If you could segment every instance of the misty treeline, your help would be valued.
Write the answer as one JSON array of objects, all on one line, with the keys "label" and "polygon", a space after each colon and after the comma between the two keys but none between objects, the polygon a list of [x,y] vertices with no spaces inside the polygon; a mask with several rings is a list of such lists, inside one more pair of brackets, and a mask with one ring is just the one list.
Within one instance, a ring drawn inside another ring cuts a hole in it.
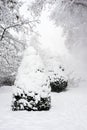
[{"label": "misty treeline", "polygon": [[[48,9],[49,13],[49,18],[52,20],[54,20],[56,26],[61,26],[64,28],[64,32],[67,36],[66,45],[69,49],[71,49],[75,48],[76,45],[81,44],[86,44],[86,38],[85,40],[87,30],[85,28],[87,23],[86,19],[87,15],[87,1],[85,0],[34,0],[27,2],[27,10],[29,13],[28,17],[24,17],[21,13],[21,11],[20,11],[26,1],[20,0],[0,0],[0,84],[7,84],[9,80],[10,81],[12,81],[9,83],[13,84],[18,67],[20,64],[21,59],[23,50],[26,48],[27,44],[26,36],[29,40],[30,35],[35,32],[35,28],[38,23],[39,25],[39,19],[41,15],[44,10]],[[81,36],[83,35],[83,37],[81,40]],[[21,38],[20,36],[21,33]],[[83,31],[84,29],[84,33]]]}]

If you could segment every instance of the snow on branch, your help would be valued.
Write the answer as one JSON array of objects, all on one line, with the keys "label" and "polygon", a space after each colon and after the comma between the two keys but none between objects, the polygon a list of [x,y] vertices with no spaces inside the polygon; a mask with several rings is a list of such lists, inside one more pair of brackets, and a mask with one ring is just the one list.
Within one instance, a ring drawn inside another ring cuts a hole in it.
[{"label": "snow on branch", "polygon": [[65,3],[66,3],[70,5],[74,4],[81,5],[87,7],[87,0],[63,0],[60,2]]},{"label": "snow on branch", "polygon": [[87,0],[74,0],[74,3],[80,5],[87,7]]},{"label": "snow on branch", "polygon": [[0,28],[3,30],[1,36],[0,40],[1,42],[4,37],[5,33],[8,29],[13,28],[20,27],[27,24],[29,27],[31,29],[29,30],[33,32],[33,27],[35,23],[39,23],[39,21],[37,20],[34,20],[30,21],[25,21],[11,25],[7,27],[4,27],[0,25]]}]

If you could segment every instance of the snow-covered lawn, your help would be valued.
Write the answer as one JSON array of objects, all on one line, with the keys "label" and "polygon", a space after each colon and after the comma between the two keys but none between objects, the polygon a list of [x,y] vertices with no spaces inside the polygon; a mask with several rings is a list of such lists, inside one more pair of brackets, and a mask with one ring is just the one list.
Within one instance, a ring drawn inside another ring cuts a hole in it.
[{"label": "snow-covered lawn", "polygon": [[31,111],[30,112],[26,111],[13,111],[12,112],[10,104],[11,106],[12,94],[12,87],[7,86],[3,87],[0,88],[0,130],[87,130],[87,86],[85,86],[84,83],[81,87],[73,88],[69,88],[66,92],[56,93],[52,93],[52,109],[51,107],[50,111],[43,111],[39,112]]}]

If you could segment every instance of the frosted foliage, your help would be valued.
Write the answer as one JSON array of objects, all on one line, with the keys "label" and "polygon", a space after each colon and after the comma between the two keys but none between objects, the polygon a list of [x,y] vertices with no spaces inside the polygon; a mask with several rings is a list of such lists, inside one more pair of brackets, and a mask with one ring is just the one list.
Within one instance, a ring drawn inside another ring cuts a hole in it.
[{"label": "frosted foliage", "polygon": [[[65,80],[67,80],[66,71],[64,67],[64,65],[61,59],[59,58],[61,57],[50,57],[47,59],[45,59],[45,64],[48,74],[51,78],[51,80],[55,78],[55,75],[53,74],[56,74],[56,77],[59,78],[64,77]],[[46,58],[46,57],[45,56],[45,58]]]},{"label": "frosted foliage", "polygon": [[2,25],[9,26],[11,25],[15,22],[17,22],[17,17],[15,16],[19,15],[18,9],[19,9],[18,1],[14,0],[10,1],[11,0],[7,0],[5,1],[0,1],[0,22]]},{"label": "frosted foliage", "polygon": [[49,81],[46,79],[48,79],[45,73],[43,64],[39,56],[36,52],[33,47],[29,47],[25,52],[24,54],[24,58],[23,59],[20,68],[19,66],[18,74],[16,80],[15,85],[21,87],[22,91],[23,89],[27,94],[29,90],[30,91],[33,91],[43,95],[43,93],[48,94],[50,91],[50,87],[49,90],[47,86],[49,86]]},{"label": "frosted foliage", "polygon": [[83,0],[71,0],[73,1],[69,0],[68,1],[66,0],[60,0],[55,2],[55,6],[52,12],[51,17],[51,18],[55,20],[56,25],[62,25],[60,26],[64,27],[64,31],[66,32],[67,36],[66,45],[68,45],[68,47],[75,48],[75,45],[84,44],[86,44],[87,38],[86,39],[87,28],[86,30],[87,22],[87,1],[85,0],[81,1]]},{"label": "frosted foliage", "polygon": [[73,2],[74,3],[70,3],[69,1],[62,0],[64,1],[59,0],[59,1],[55,6],[55,8],[53,12],[52,17],[56,20],[56,24],[60,24],[64,26],[69,28],[70,27],[75,27],[79,25],[77,24],[82,24],[87,22],[87,20],[84,18],[87,17],[87,9],[81,5],[79,5]]},{"label": "frosted foliage", "polygon": [[40,57],[36,52],[33,47],[29,47],[29,48],[25,50],[24,57],[18,71],[18,74],[16,79],[14,88],[13,95],[12,110],[36,110],[49,110],[51,104],[50,93],[51,90],[50,85],[48,78],[44,69],[44,66]]},{"label": "frosted foliage", "polygon": [[32,5],[31,7],[32,11],[34,14],[34,15],[39,16],[40,15],[43,8],[46,2],[46,0],[35,0]]},{"label": "frosted foliage", "polygon": [[[77,45],[81,44],[86,45],[87,37],[86,35],[87,31],[86,27],[87,25],[87,0],[45,0],[43,3],[43,0],[38,0],[38,3],[37,0],[34,1],[36,2],[35,5],[39,4],[38,5],[39,11],[41,13],[40,9],[43,7],[47,7],[47,8],[49,11],[50,16],[52,20],[54,20],[56,25],[58,26],[62,26],[64,29],[64,33],[65,33],[67,38],[66,39],[66,45],[70,48],[68,49],[72,49],[76,47],[76,45]],[[34,13],[36,12],[35,10]],[[49,6],[46,6],[47,5]]]}]

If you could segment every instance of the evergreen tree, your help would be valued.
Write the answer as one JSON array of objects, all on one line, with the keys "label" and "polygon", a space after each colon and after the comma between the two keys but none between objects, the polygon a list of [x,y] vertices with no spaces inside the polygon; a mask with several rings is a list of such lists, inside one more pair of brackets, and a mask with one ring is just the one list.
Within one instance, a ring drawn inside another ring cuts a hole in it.
[{"label": "evergreen tree", "polygon": [[51,90],[50,87],[48,76],[47,77],[46,73],[44,69],[44,66],[40,57],[37,53],[33,47],[29,47],[25,52],[24,57],[18,71],[18,74],[16,79],[14,88],[13,95],[12,110],[49,110],[51,105],[50,90]]}]

